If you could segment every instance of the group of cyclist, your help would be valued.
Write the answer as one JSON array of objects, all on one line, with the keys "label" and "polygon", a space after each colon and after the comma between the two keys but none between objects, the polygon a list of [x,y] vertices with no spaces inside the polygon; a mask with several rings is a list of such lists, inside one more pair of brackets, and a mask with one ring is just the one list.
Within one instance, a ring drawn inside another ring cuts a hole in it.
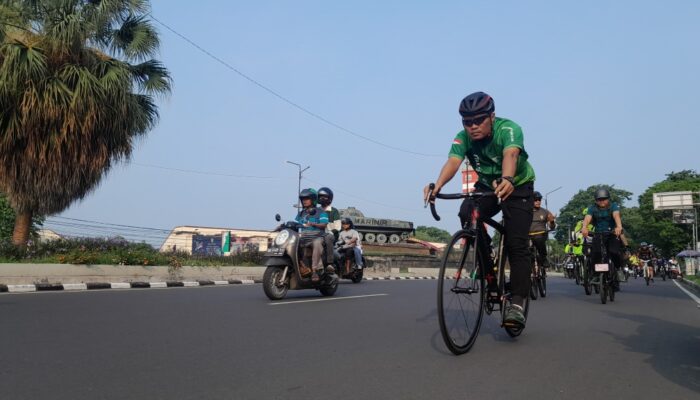
[{"label": "group of cyclist", "polygon": [[[502,210],[506,237],[504,250],[511,267],[510,285],[512,297],[504,315],[504,323],[525,326],[526,318],[523,312],[523,302],[529,291],[532,261],[529,249],[530,244],[536,248],[538,265],[548,267],[546,244],[547,232],[555,227],[555,216],[549,211],[541,207],[542,195],[534,190],[535,173],[530,163],[524,145],[524,137],[521,127],[511,120],[496,116],[494,98],[483,92],[475,92],[465,97],[460,103],[459,108],[463,129],[454,138],[446,161],[433,185],[426,185],[423,191],[424,201],[432,203],[446,183],[452,179],[466,158],[479,176],[474,188],[481,192],[492,192],[496,197],[481,197],[479,207],[482,219],[490,218]],[[584,216],[576,230],[580,233],[568,246],[573,254],[583,259],[585,247],[590,248],[589,265],[600,263],[602,257],[601,248],[604,246],[614,266],[621,268],[623,259],[622,248],[628,247],[624,236],[619,204],[612,201],[608,189],[600,188],[595,192],[593,204],[584,209]],[[465,200],[459,212],[460,224],[464,227],[471,211],[465,205],[469,202]],[[614,282],[613,289],[619,291],[619,280],[613,269]],[[583,245],[594,231],[592,246]]]}]

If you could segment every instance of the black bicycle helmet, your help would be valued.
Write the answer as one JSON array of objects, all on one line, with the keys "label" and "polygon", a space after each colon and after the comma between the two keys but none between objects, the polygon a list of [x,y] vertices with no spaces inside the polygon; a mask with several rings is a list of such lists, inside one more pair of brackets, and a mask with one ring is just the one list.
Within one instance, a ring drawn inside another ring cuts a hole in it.
[{"label": "black bicycle helmet", "polygon": [[536,200],[540,200],[544,197],[542,195],[539,191],[535,191],[534,194],[534,199]]},{"label": "black bicycle helmet", "polygon": [[309,198],[311,199],[313,204],[315,205],[317,201],[318,198],[317,193],[314,189],[310,188],[306,188],[308,189],[303,189],[299,194],[299,199],[301,200],[305,198]]},{"label": "black bicycle helmet", "polygon": [[459,107],[459,112],[462,117],[468,117],[476,115],[489,114],[495,112],[495,104],[491,96],[483,92],[476,92],[469,95],[462,100]]},{"label": "black bicycle helmet", "polygon": [[325,207],[326,206],[332,203],[333,199],[333,192],[330,188],[326,187],[322,187],[318,189],[318,192],[319,200],[321,196],[327,196],[328,200],[327,204],[323,204],[326,202],[321,202],[321,205]]},{"label": "black bicycle helmet", "polygon": [[610,198],[610,195],[608,190],[603,188],[599,188],[601,189],[596,190],[595,195],[595,200],[608,199]]}]

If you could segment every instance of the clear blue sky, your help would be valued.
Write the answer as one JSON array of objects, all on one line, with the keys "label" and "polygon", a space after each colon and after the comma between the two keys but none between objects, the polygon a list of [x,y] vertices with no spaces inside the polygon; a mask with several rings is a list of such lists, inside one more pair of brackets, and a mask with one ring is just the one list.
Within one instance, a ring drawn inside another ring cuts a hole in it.
[{"label": "clear blue sky", "polygon": [[[454,136],[461,128],[457,107],[463,96],[480,89],[494,96],[498,115],[511,119],[523,126],[525,146],[537,175],[536,188],[544,193],[559,186],[564,188],[549,196],[549,208],[556,212],[580,189],[602,182],[632,191],[635,197],[671,170],[699,169],[700,136],[695,125],[700,85],[700,1],[614,1],[564,2],[542,1],[304,1],[194,2],[155,0],[152,15],[242,73],[306,109],[360,135],[409,152],[398,151],[360,139],[307,114],[268,93],[155,22],[161,34],[161,59],[171,72],[174,80],[172,95],[160,101],[160,124],[138,144],[131,162],[115,167],[90,196],[61,213],[62,217],[168,229],[180,225],[270,229],[276,212],[291,218],[297,189],[297,169],[284,160],[310,165],[301,186],[329,186],[336,191],[336,207],[357,206],[369,216],[408,220],[453,231],[457,228],[457,204],[440,204],[443,220],[435,223],[422,205],[422,186],[436,178]],[[199,174],[160,169],[146,165],[214,173]],[[447,187],[460,191],[458,176]]]}]

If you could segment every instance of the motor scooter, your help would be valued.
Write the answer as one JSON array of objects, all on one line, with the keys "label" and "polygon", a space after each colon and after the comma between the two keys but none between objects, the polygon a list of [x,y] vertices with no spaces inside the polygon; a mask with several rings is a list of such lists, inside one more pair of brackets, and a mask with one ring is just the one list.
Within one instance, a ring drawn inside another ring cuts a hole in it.
[{"label": "motor scooter", "polygon": [[[289,221],[280,225],[275,231],[279,232],[265,254],[265,261],[266,269],[263,276],[263,289],[268,298],[275,300],[283,299],[289,290],[295,290],[314,289],[320,291],[323,296],[333,296],[338,288],[339,279],[332,265],[325,265],[318,281],[312,281],[311,274],[302,274],[302,270],[309,268],[303,266],[311,266],[312,248],[300,246],[301,239],[300,230],[303,225],[295,221]],[[282,220],[278,213],[275,218],[278,222]],[[323,259],[327,259],[324,254]]]}]

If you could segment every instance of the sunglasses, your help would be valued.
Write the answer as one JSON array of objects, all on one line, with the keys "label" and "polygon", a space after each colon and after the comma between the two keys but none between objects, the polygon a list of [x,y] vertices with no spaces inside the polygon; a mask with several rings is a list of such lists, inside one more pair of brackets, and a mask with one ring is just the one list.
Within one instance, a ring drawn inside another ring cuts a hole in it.
[{"label": "sunglasses", "polygon": [[468,119],[463,118],[462,120],[463,126],[469,127],[475,125],[481,125],[484,121],[490,117],[490,115],[484,115],[480,116]]},{"label": "sunglasses", "polygon": [[610,199],[608,198],[600,198],[596,199],[596,201],[602,201]]}]

